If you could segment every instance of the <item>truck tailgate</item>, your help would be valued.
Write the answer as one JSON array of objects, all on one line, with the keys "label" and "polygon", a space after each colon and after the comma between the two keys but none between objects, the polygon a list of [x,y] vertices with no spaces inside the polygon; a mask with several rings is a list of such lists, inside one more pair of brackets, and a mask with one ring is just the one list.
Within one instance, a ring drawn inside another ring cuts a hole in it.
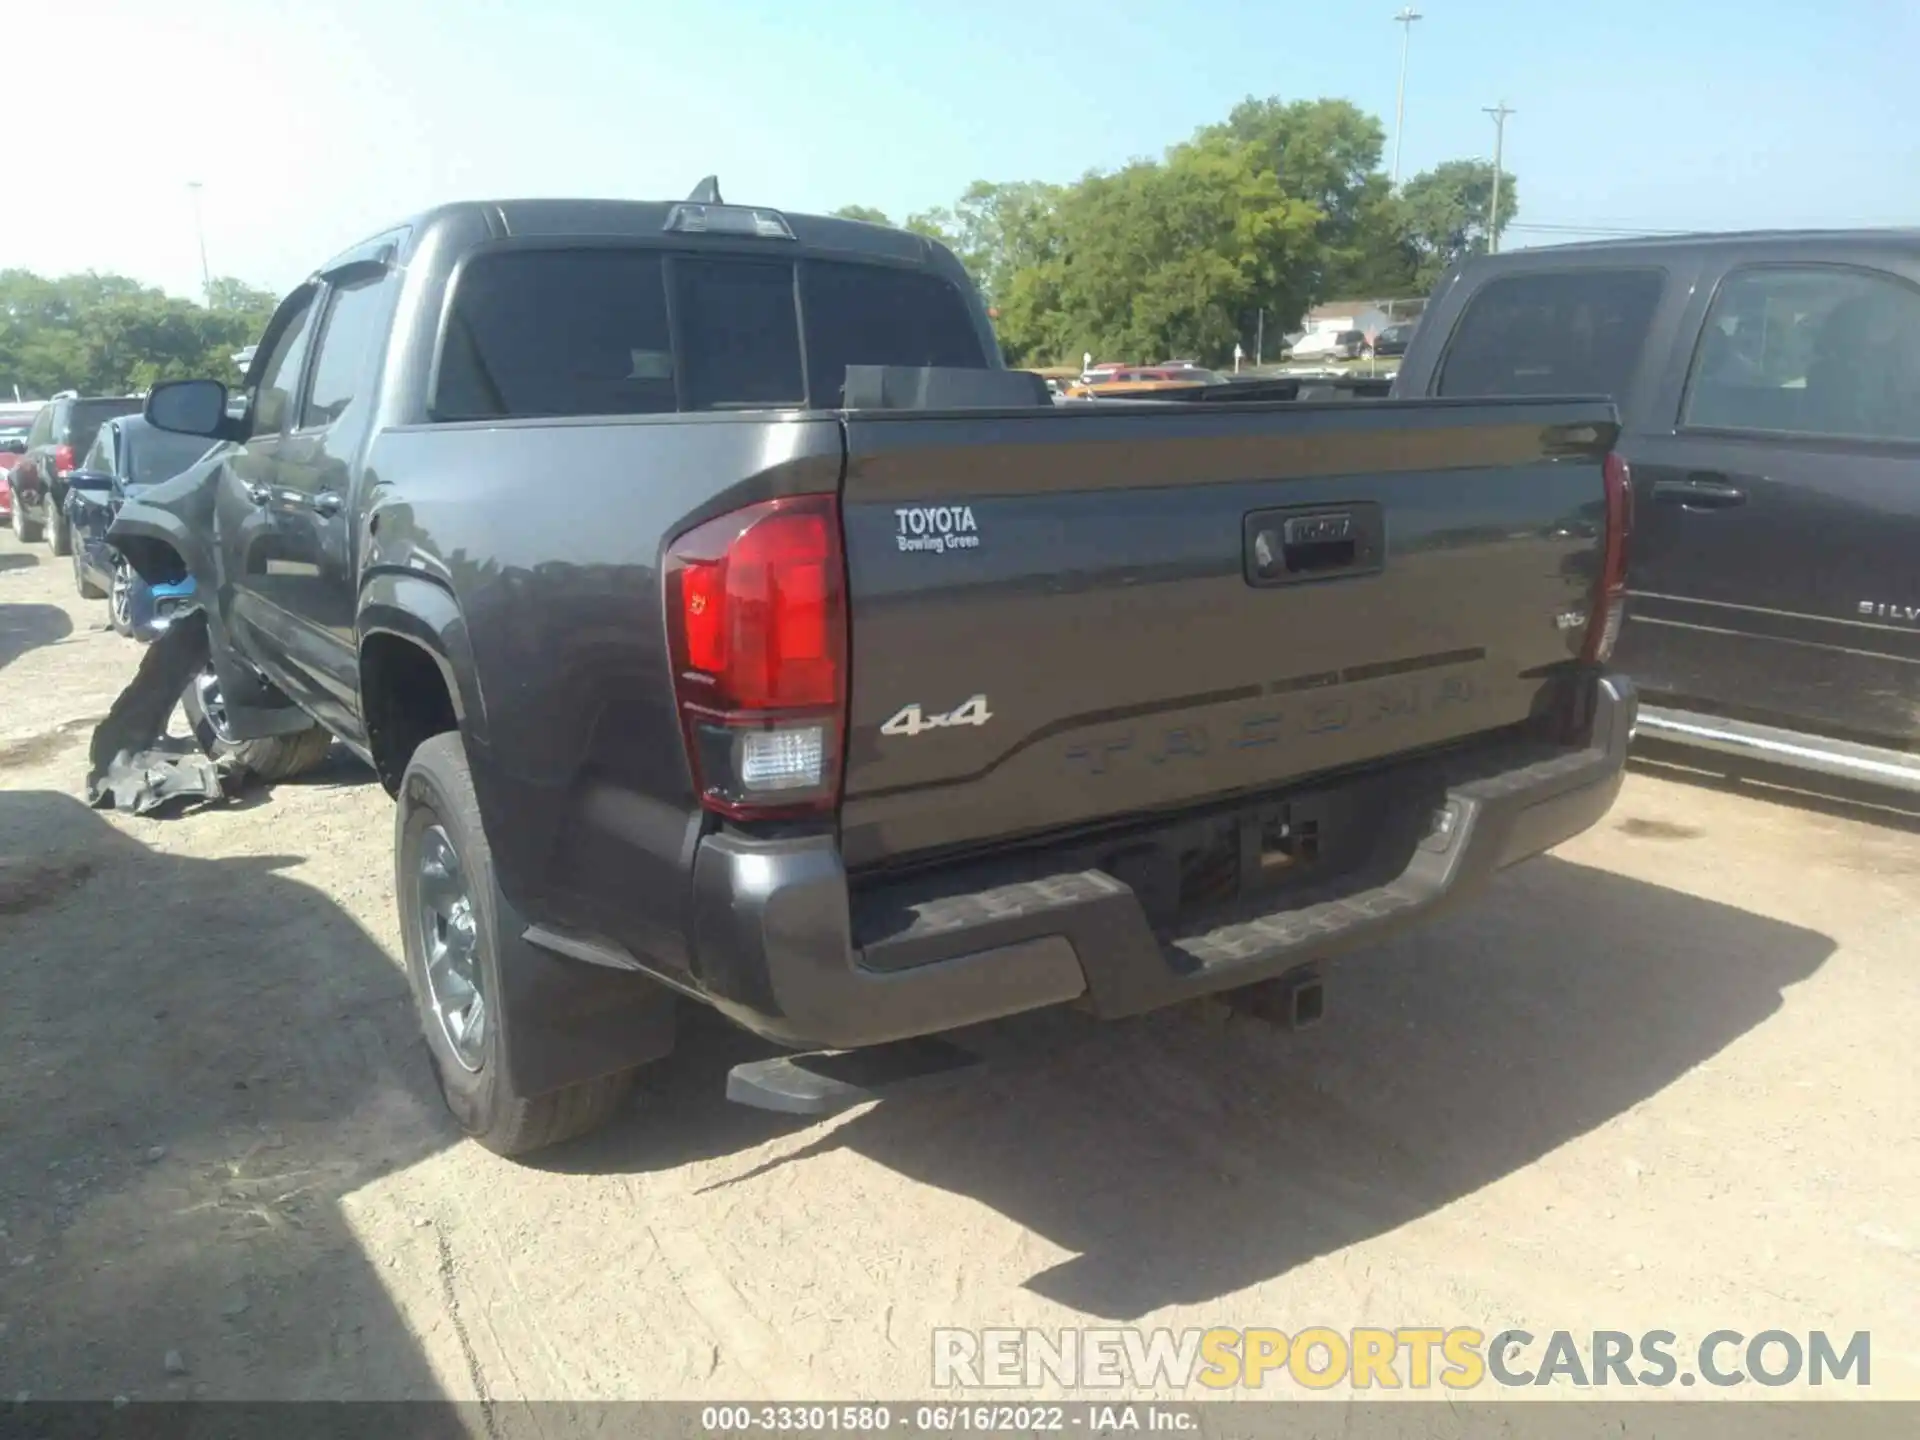
[{"label": "truck tailgate", "polygon": [[952,414],[849,414],[843,516],[851,595],[851,702],[841,843],[850,866],[865,868],[1259,790],[1526,721],[1578,657],[1604,540],[1603,459],[1617,432],[1611,405],[1584,401],[1415,402],[1366,404]]}]

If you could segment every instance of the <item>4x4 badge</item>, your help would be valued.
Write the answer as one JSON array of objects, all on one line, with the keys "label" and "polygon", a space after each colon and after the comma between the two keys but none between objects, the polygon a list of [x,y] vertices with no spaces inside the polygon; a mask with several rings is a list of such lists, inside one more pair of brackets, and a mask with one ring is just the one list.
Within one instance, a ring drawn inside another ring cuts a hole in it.
[{"label": "4x4 badge", "polygon": [[981,726],[992,718],[986,695],[979,694],[971,697],[953,710],[943,714],[925,715],[918,703],[906,705],[880,727],[880,734],[890,736],[902,735],[912,737],[938,729],[964,725]]}]

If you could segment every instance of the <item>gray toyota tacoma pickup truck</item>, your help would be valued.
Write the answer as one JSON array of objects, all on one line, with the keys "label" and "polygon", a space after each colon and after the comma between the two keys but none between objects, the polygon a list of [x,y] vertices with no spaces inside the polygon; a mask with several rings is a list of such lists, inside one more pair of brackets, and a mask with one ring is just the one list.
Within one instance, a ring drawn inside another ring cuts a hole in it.
[{"label": "gray toyota tacoma pickup truck", "polygon": [[[527,201],[447,205],[374,238],[320,269],[278,307],[238,393],[209,379],[155,386],[149,421],[219,442],[194,469],[126,505],[110,536],[149,580],[194,576],[205,611],[209,663],[184,700],[205,745],[273,778],[311,766],[337,736],[396,797],[395,886],[418,1013],[451,1111],[484,1145],[516,1154],[580,1133],[614,1111],[634,1070],[672,1050],[676,1004],[697,1000],[794,1052],[868,1052],[1011,1014],[1069,1003],[1112,1018],[1211,993],[1294,984],[1328,956],[1427,918],[1504,868],[1592,826],[1616,796],[1636,701],[1607,667],[1624,581],[1628,491],[1609,403],[1587,399],[1054,407],[1037,377],[1004,368],[982,302],[947,249],[888,227],[722,204],[712,189],[685,203]],[[741,1098],[805,1109],[812,1096],[772,1061],[737,1086]]]}]

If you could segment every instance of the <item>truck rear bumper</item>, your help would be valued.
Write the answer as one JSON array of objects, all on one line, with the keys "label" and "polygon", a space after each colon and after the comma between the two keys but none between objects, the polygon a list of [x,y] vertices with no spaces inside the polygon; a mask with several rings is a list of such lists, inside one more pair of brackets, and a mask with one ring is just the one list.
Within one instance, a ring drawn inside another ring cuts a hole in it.
[{"label": "truck rear bumper", "polygon": [[762,842],[724,833],[701,841],[695,864],[695,963],[701,989],[720,1009],[756,1033],[795,1047],[845,1049],[942,1031],[1059,1003],[1080,1000],[1100,1016],[1118,1017],[1254,983],[1369,942],[1432,916],[1506,867],[1585,831],[1609,810],[1620,786],[1638,701],[1627,680],[1598,679],[1589,744],[1575,749],[1519,740],[1405,763],[1297,796],[1303,811],[1369,830],[1367,853],[1336,875],[1206,912],[1202,922],[1154,926],[1144,878],[1129,884],[1126,865],[1088,864],[1089,844],[939,871],[931,880],[851,887],[832,837]]}]

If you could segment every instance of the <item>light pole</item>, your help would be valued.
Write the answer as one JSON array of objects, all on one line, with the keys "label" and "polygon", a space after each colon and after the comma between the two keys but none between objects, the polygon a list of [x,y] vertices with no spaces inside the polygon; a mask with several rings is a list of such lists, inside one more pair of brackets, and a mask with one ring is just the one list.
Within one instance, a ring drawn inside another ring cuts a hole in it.
[{"label": "light pole", "polygon": [[1507,106],[1503,100],[1497,107],[1482,107],[1484,112],[1493,117],[1496,128],[1496,138],[1494,150],[1492,188],[1489,222],[1489,254],[1497,253],[1499,245],[1499,227],[1498,223],[1502,170],[1504,127],[1507,117],[1517,112]]},{"label": "light pole", "polygon": [[1409,4],[1394,16],[1394,21],[1403,27],[1402,55],[1397,93],[1394,149],[1391,182],[1393,188],[1398,189],[1404,122],[1404,100],[1412,24],[1424,17]]},{"label": "light pole", "polygon": [[211,307],[211,284],[210,269],[208,264],[200,199],[202,184],[198,181],[189,181],[186,185],[192,200],[193,215],[203,279],[203,302]]}]

